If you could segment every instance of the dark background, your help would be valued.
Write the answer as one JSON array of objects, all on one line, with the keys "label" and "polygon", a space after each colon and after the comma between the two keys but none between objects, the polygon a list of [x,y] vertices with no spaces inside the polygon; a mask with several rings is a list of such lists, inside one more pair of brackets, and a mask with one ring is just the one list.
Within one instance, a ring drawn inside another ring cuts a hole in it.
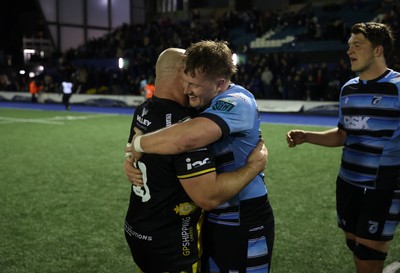
[{"label": "dark background", "polygon": [[0,64],[2,64],[12,56],[12,63],[20,63],[22,58],[22,37],[26,37],[30,38],[43,36],[44,34],[45,27],[38,8],[36,0],[0,0],[0,51],[2,51]]}]

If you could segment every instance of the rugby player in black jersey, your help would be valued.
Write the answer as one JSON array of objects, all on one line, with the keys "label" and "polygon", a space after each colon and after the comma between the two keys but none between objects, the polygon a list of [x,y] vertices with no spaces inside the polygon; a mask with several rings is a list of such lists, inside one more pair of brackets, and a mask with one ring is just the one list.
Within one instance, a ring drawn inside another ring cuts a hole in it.
[{"label": "rugby player in black jersey", "polygon": [[[186,272],[191,273],[200,272],[201,243],[200,238],[204,210],[213,209],[236,194],[250,182],[257,175],[264,170],[268,153],[261,140],[249,157],[245,166],[235,171],[217,175],[213,156],[206,147],[182,154],[176,155],[165,155],[145,154],[137,161],[128,155],[124,164],[125,172],[128,178],[132,183],[131,197],[125,223],[125,233],[134,261],[142,272]],[[145,134],[179,122],[183,122],[190,118],[190,113],[180,78],[180,61],[183,56],[184,50],[170,47],[161,53],[156,64],[155,95],[136,109],[132,122],[130,135],[128,143],[133,139],[135,127]],[[143,181],[142,186],[134,183],[138,177]],[[141,173],[134,168],[132,164],[139,169]]]}]

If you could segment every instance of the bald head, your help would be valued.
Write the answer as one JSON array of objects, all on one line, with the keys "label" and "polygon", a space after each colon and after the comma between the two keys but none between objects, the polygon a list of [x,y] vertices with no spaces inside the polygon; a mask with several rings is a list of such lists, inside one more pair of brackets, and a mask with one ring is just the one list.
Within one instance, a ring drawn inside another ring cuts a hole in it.
[{"label": "bald head", "polygon": [[176,75],[179,75],[180,68],[182,59],[183,59],[183,55],[185,51],[184,49],[176,48],[169,48],[165,50],[159,55],[159,56],[156,63],[156,83],[157,85],[157,81],[164,81],[169,78],[171,78],[169,79],[175,78]]},{"label": "bald head", "polygon": [[184,106],[187,106],[187,96],[184,95],[183,88],[180,76],[180,72],[181,64],[185,50],[178,48],[168,48],[161,53],[158,58],[156,64],[155,92],[156,96],[163,98],[170,99],[175,101]]}]

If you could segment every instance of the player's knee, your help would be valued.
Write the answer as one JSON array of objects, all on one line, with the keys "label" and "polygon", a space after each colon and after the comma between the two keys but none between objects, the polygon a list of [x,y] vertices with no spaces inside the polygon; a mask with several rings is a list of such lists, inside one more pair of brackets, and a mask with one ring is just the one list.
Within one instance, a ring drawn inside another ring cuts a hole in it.
[{"label": "player's knee", "polygon": [[382,261],[386,259],[387,253],[376,250],[362,244],[356,243],[354,247],[354,248],[353,252],[356,257],[361,260],[380,260]]}]

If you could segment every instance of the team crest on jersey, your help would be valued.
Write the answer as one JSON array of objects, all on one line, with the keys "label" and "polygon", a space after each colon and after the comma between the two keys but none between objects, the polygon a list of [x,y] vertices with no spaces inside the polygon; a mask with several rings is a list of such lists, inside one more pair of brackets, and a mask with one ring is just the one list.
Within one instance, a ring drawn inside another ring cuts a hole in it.
[{"label": "team crest on jersey", "polygon": [[368,231],[372,234],[376,233],[378,229],[378,222],[373,221],[369,221],[368,226]]},{"label": "team crest on jersey", "polygon": [[197,206],[191,203],[187,202],[184,203],[181,203],[174,208],[174,212],[175,210],[176,214],[178,214],[182,216],[191,214],[191,213],[197,209]]},{"label": "team crest on jersey", "polygon": [[212,107],[213,110],[224,111],[228,112],[232,110],[237,104],[236,102],[228,98],[225,98],[218,100]]},{"label": "team crest on jersey", "polygon": [[372,100],[371,104],[374,105],[378,105],[380,102],[382,98],[381,96],[377,97],[375,96]]}]

